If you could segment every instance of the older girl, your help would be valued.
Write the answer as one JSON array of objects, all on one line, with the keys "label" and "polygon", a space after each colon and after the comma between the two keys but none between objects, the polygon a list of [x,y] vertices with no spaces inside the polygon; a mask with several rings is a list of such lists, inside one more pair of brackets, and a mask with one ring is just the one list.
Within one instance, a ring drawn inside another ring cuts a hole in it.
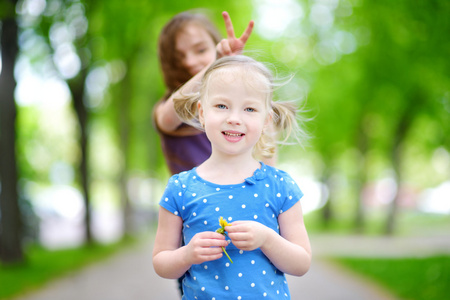
[{"label": "older girl", "polygon": [[211,155],[211,145],[204,133],[182,122],[175,112],[173,105],[173,98],[179,96],[181,89],[185,92],[193,92],[198,90],[198,84],[207,68],[219,57],[227,55],[233,55],[241,53],[253,29],[253,24],[252,20],[240,38],[235,37],[233,26],[230,17],[227,12],[222,12],[227,32],[227,38],[221,40],[218,30],[203,14],[192,12],[183,12],[172,18],[161,31],[159,42],[159,55],[160,63],[167,89],[165,95],[155,106],[153,113],[154,124],[161,137],[161,144],[164,155],[171,174],[175,174],[196,167]]}]

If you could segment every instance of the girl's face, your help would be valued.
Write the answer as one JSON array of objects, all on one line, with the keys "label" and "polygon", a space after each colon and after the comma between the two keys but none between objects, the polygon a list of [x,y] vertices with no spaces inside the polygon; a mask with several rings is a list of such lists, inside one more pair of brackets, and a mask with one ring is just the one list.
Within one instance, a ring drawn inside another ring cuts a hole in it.
[{"label": "girl's face", "polygon": [[262,91],[266,88],[254,78],[248,79],[238,73],[241,71],[238,67],[233,67],[219,72],[219,74],[212,74],[207,89],[207,95],[203,96],[198,105],[200,122],[204,125],[205,131],[212,145],[213,153],[221,153],[227,155],[252,155],[253,148],[258,141],[264,128],[267,124],[269,119],[266,104],[266,94]]},{"label": "girl's face", "polygon": [[176,47],[177,58],[182,66],[188,71],[191,76],[195,75],[205,67],[211,63],[216,59],[216,46],[211,36],[200,25],[194,24],[189,24],[177,35],[175,49]]}]

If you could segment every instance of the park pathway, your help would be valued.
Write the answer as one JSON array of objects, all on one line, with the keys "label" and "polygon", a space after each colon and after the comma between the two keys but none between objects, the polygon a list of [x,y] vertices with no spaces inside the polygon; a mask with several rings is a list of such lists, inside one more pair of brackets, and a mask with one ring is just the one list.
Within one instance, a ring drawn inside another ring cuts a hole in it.
[{"label": "park pathway", "polygon": [[[297,277],[287,276],[293,300],[299,299],[312,300],[361,300],[387,300],[396,299],[387,292],[374,284],[330,262],[326,257],[339,256],[418,256],[439,253],[450,253],[450,237],[418,238],[375,238],[371,237],[322,235],[318,236],[312,235],[311,240],[314,253],[314,259],[310,270],[304,277]],[[153,270],[151,257],[152,251],[152,243],[148,242],[137,245],[103,261],[89,266],[50,283],[42,289],[15,299],[16,300],[145,300],[175,300],[179,299],[175,281],[163,279],[157,276]]]}]

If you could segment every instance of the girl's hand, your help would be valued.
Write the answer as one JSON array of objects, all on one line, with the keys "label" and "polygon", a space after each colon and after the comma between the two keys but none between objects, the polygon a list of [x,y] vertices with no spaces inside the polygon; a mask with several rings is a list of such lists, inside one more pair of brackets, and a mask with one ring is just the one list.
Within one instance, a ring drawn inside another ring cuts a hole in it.
[{"label": "girl's hand", "polygon": [[227,12],[223,12],[222,15],[224,19],[225,24],[227,33],[227,38],[220,41],[216,48],[217,49],[218,57],[229,56],[234,55],[241,54],[242,51],[246,43],[252,32],[254,25],[254,21],[250,21],[249,24],[243,34],[238,38],[235,37],[234,29],[232,23],[230,16]]},{"label": "girl's hand", "polygon": [[191,264],[200,264],[206,261],[210,261],[218,259],[223,256],[223,252],[221,247],[225,247],[229,244],[226,241],[224,236],[218,233],[214,232],[202,232],[196,234],[186,246],[186,260]]},{"label": "girl's hand", "polygon": [[271,230],[271,229],[262,224],[258,222],[252,221],[237,221],[230,224],[233,226],[226,226],[225,228],[229,237],[234,245],[239,249],[249,251],[259,248],[264,244]]}]

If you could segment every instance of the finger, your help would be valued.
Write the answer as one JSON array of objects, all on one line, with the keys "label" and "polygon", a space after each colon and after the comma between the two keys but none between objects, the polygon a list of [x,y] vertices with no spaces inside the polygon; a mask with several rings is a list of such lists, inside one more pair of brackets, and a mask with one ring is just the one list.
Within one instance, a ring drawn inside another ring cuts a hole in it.
[{"label": "finger", "polygon": [[223,55],[227,55],[227,56],[232,54],[232,51],[230,46],[228,42],[228,40],[225,40],[225,39],[220,42],[221,46],[222,52]]},{"label": "finger", "polygon": [[254,22],[253,20],[249,22],[249,24],[244,32],[239,39],[241,42],[245,44],[249,38],[251,34],[254,27]]},{"label": "finger", "polygon": [[237,242],[238,241],[247,241],[249,238],[247,233],[242,232],[239,232],[235,233],[229,233],[229,236],[233,243]]},{"label": "finger", "polygon": [[203,239],[212,239],[223,240],[225,239],[224,236],[216,232],[210,231],[206,231],[205,232],[197,233],[199,234],[197,235]]},{"label": "finger", "polygon": [[234,30],[231,19],[229,15],[225,10],[223,13],[222,11],[222,15],[225,23],[227,35],[228,38],[235,38]]}]

